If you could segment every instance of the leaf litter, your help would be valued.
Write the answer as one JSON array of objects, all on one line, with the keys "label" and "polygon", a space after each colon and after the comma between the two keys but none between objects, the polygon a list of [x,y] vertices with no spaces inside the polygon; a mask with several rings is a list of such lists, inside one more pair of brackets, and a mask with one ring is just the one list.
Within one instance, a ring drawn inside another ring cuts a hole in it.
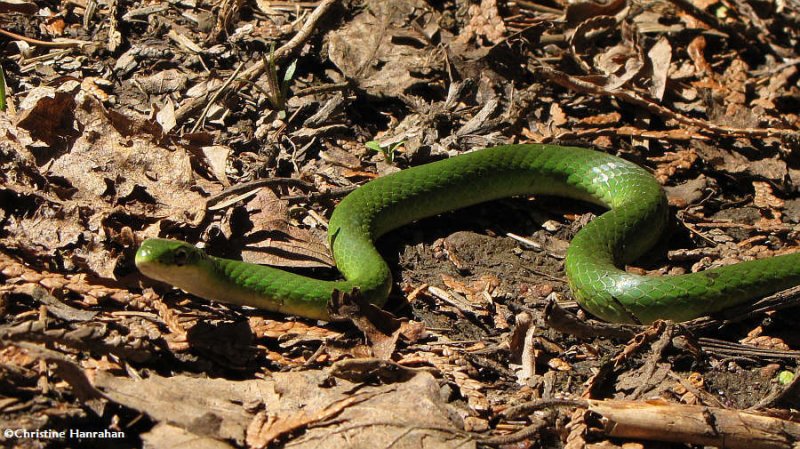
[{"label": "leaf litter", "polygon": [[[645,446],[665,436],[630,426],[631,416],[690,416],[703,405],[707,425],[735,418],[766,426],[763,440],[782,448],[796,444],[797,344],[792,292],[775,295],[752,307],[678,326],[663,323],[636,328],[593,322],[571,303],[561,264],[569,239],[600,210],[545,198],[506,200],[427,220],[399,230],[378,243],[394,268],[395,288],[385,311],[346,295],[331,306],[353,324],[321,323],[203,301],[139,277],[132,256],[142,239],[159,236],[198,242],[213,254],[284,267],[319,277],[335,278],[334,263],[325,246],[327,220],[339,199],[358,185],[391,172],[480,147],[511,142],[580,144],[619,154],[649,168],[666,189],[676,216],[667,239],[628,270],[651,275],[675,274],[795,251],[798,235],[797,164],[797,4],[673,0],[646,4],[619,0],[607,3],[516,0],[255,2],[183,2],[160,5],[75,3],[0,0],[6,111],[0,113],[0,336],[3,371],[2,420],[3,428],[121,430],[128,445],[156,447],[193,443],[214,447],[528,447]],[[686,432],[662,445],[715,444],[713,430],[676,422]],[[4,444],[54,448],[64,441],[3,438]],[[760,444],[726,427],[727,444],[754,447]],[[617,424],[614,429],[598,425],[598,415]]]}]

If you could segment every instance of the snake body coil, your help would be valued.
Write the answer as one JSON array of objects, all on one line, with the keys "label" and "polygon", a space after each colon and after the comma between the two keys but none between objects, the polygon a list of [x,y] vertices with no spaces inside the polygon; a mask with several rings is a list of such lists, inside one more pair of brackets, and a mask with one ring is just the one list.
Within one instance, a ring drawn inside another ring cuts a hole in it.
[{"label": "snake body coil", "polygon": [[318,319],[328,319],[327,303],[336,292],[358,288],[367,300],[383,306],[392,285],[389,268],[372,243],[386,232],[419,219],[494,199],[517,195],[542,194],[582,199],[611,209],[585,226],[574,238],[568,250],[565,267],[572,293],[582,306],[597,317],[613,322],[648,323],[660,318],[682,321],[705,315],[800,283],[800,253],[746,262],[690,274],[675,276],[643,276],[630,274],[619,268],[639,257],[657,241],[667,222],[667,203],[662,188],[648,172],[629,161],[588,149],[550,145],[507,145],[478,151],[409,169],[373,180],[348,195],[336,208],[329,222],[329,241],[336,264],[346,280],[325,282],[269,267],[213,257],[182,241],[147,239],[136,253],[136,265],[143,274],[204,298]]}]

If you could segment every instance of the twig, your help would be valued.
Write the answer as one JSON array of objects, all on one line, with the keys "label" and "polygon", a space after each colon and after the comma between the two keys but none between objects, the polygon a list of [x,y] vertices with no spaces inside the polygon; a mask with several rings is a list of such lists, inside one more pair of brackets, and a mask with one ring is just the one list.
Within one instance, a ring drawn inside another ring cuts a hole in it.
[{"label": "twig", "polygon": [[742,357],[756,357],[761,359],[776,360],[795,360],[800,359],[800,351],[794,350],[781,350],[755,347],[738,343],[710,338],[700,337],[697,342],[705,352],[727,356]]},{"label": "twig", "polygon": [[33,45],[49,48],[72,48],[90,44],[93,42],[71,39],[66,39],[59,41],[42,41],[17,34],[0,28],[0,35],[4,35],[10,38],[23,41]]},{"label": "twig", "polygon": [[479,435],[475,435],[476,440],[480,442],[481,444],[491,446],[503,446],[518,442],[525,440],[530,440],[532,436],[538,434],[548,423],[544,420],[537,420],[534,424],[529,425],[518,431],[507,435],[503,435],[488,437],[484,437]]},{"label": "twig", "polygon": [[191,131],[193,134],[197,130],[204,121],[211,107],[215,102],[219,98],[223,92],[227,92],[228,87],[237,77],[237,76],[244,66],[244,62],[241,62],[234,72],[223,84],[220,88],[215,91],[213,95],[208,102],[201,115],[193,127]]},{"label": "twig", "polygon": [[320,201],[342,197],[357,189],[359,186],[354,185],[345,187],[331,189],[323,192],[314,192],[310,194],[299,194],[289,195],[281,197],[281,200],[290,202],[291,203],[304,202],[315,203]]},{"label": "twig", "polygon": [[539,4],[532,1],[522,0],[517,0],[516,3],[520,8],[533,11],[546,13],[559,15],[564,14],[564,8],[555,8]]},{"label": "twig", "polygon": [[273,187],[283,185],[299,188],[305,190],[310,190],[314,187],[307,182],[293,178],[272,178],[260,179],[249,182],[238,184],[208,198],[206,202],[206,208],[209,210],[217,210],[226,207],[224,200],[232,196],[242,194],[263,187]]},{"label": "twig", "polygon": [[295,91],[293,94],[296,97],[311,95],[320,93],[335,92],[344,90],[350,87],[350,82],[340,82],[342,83],[337,83],[315,86],[313,86]]},{"label": "twig", "polygon": [[527,402],[515,406],[509,407],[500,414],[507,419],[517,419],[530,414],[536,411],[557,407],[584,408],[588,408],[590,403],[586,400],[582,399],[559,398],[539,399]]},{"label": "twig", "polygon": [[625,136],[638,137],[661,140],[673,140],[677,141],[700,140],[708,140],[710,137],[685,129],[651,130],[642,129],[632,126],[622,126],[611,128],[591,128],[565,131],[553,136],[548,136],[543,139],[543,144],[552,141],[579,140],[585,141],[600,136]]}]

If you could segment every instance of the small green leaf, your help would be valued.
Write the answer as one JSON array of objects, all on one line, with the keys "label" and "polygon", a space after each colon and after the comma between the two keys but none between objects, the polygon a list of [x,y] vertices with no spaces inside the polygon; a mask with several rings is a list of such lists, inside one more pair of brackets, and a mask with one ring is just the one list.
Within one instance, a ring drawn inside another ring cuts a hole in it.
[{"label": "small green leaf", "polygon": [[280,87],[280,101],[282,106],[284,106],[287,99],[290,82],[294,75],[296,69],[297,59],[294,59],[287,69],[284,74],[283,80]]},{"label": "small green leaf", "polygon": [[6,85],[4,73],[1,64],[0,67],[0,111],[6,111]]},{"label": "small green leaf", "polygon": [[794,373],[790,371],[786,370],[785,370],[778,373],[777,378],[778,382],[783,385],[786,385],[790,383],[794,380]]},{"label": "small green leaf", "polygon": [[295,73],[297,64],[297,59],[296,59],[292,61],[292,62],[287,68],[283,78],[283,82],[287,83],[292,80],[293,77]]},{"label": "small green leaf", "polygon": [[405,141],[402,141],[386,145],[382,145],[377,141],[372,140],[365,143],[365,146],[369,149],[383,154],[387,162],[393,163],[397,148],[404,145]]},{"label": "small green leaf", "polygon": [[376,152],[382,152],[385,150],[381,147],[380,142],[372,140],[374,141],[369,141],[364,144],[367,148],[372,150]]}]

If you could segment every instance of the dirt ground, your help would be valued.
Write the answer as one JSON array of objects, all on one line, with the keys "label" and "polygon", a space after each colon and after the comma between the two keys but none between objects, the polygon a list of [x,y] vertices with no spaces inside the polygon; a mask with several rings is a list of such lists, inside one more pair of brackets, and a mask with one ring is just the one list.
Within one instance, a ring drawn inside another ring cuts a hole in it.
[{"label": "dirt ground", "polygon": [[326,244],[326,223],[340,198],[369,180],[412,166],[503,143],[577,144],[620,156],[648,168],[667,191],[672,219],[658,246],[626,269],[639,274],[669,275],[794,252],[799,244],[800,4],[795,0],[661,0],[655,1],[471,0],[171,1],[0,0],[0,246],[0,441],[7,447],[408,448],[614,448],[717,446],[787,448],[800,445],[797,292],[792,290],[693,322],[619,326],[595,320],[574,302],[562,267],[570,239],[603,209],[547,197],[506,199],[422,220],[388,234],[377,243],[393,270],[394,286],[384,311],[341,297],[348,321],[332,324],[205,301],[140,276],[133,263],[134,252],[145,238],[166,237],[197,243],[214,255],[273,265],[318,278],[338,276]]}]

